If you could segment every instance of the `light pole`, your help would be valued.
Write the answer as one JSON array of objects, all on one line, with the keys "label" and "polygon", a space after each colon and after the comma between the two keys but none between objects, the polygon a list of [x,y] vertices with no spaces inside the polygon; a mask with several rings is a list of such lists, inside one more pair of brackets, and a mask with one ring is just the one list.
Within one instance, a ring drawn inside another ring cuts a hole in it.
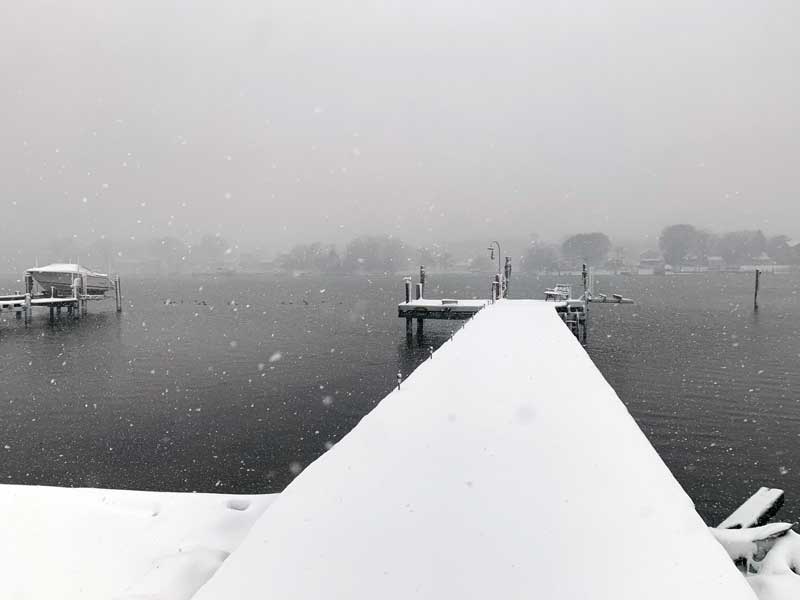
[{"label": "light pole", "polygon": [[494,260],[494,249],[493,244],[497,246],[498,258],[497,256],[498,265],[497,274],[501,273],[501,258],[502,254],[500,244],[496,241],[492,241],[487,249],[490,251],[490,258]]}]

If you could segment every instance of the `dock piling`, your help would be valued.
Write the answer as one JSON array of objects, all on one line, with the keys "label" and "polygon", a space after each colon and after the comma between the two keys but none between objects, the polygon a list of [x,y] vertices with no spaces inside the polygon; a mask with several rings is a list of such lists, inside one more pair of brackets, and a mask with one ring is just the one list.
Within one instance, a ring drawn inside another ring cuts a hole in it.
[{"label": "dock piling", "polygon": [[79,320],[81,316],[81,304],[79,290],[80,280],[74,277],[72,285],[72,297],[75,299],[74,304],[74,317]]},{"label": "dock piling", "polygon": [[25,319],[25,324],[26,326],[30,324],[32,315],[32,311],[31,294],[26,292],[25,297],[25,305],[24,309]]},{"label": "dock piling", "polygon": [[116,312],[121,313],[122,311],[122,295],[120,279],[119,275],[117,274],[114,281],[115,292]]},{"label": "dock piling", "polygon": [[88,278],[83,272],[81,275],[81,289],[83,297],[82,300],[82,307],[84,315],[88,314],[88,303],[86,297],[88,294]]},{"label": "dock piling", "polygon": [[504,297],[508,297],[508,294],[511,276],[512,269],[511,262],[511,258],[507,256],[505,257],[504,276],[505,284]]},{"label": "dock piling", "polygon": [[420,265],[420,284],[422,289],[420,297],[424,297],[424,292],[426,276],[425,269],[424,265]]},{"label": "dock piling", "polygon": [[754,310],[757,311],[758,309],[758,296],[760,281],[760,276],[761,272],[759,269],[755,269],[755,277],[754,300]]}]

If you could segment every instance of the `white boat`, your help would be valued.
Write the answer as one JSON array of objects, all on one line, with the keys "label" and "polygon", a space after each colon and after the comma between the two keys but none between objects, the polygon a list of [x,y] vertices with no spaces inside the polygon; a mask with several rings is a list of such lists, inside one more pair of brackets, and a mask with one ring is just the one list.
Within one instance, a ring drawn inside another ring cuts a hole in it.
[{"label": "white boat", "polygon": [[102,295],[114,288],[112,279],[106,274],[95,272],[80,265],[55,263],[42,267],[31,268],[26,270],[46,293],[53,291],[57,296],[67,292],[71,294],[74,279],[86,280],[86,293],[94,295]]},{"label": "white boat", "polygon": [[546,301],[566,301],[570,299],[572,294],[571,287],[568,285],[559,283],[553,288],[549,288],[544,291]]}]

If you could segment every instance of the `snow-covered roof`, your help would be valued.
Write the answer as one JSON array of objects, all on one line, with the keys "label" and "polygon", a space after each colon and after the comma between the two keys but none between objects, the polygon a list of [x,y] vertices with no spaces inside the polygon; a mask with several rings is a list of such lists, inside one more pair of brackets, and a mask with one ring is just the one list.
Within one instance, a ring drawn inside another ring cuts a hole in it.
[{"label": "snow-covered roof", "polygon": [[28,272],[41,273],[86,273],[87,275],[106,276],[106,274],[93,271],[92,270],[77,264],[71,263],[54,263],[41,267],[33,267],[28,269]]},{"label": "snow-covered roof", "polygon": [[40,267],[35,267],[28,270],[34,271],[45,272],[78,272],[82,268],[79,264],[65,263],[55,263]]},{"label": "snow-covered roof", "polygon": [[244,600],[345,598],[355,600],[426,598],[444,599],[531,598],[643,600],[704,599],[753,600],[755,596],[722,547],[714,540],[688,497],[585,352],[548,303],[503,300],[482,310],[334,447],[300,474],[256,523],[244,541],[196,596],[196,600]]}]

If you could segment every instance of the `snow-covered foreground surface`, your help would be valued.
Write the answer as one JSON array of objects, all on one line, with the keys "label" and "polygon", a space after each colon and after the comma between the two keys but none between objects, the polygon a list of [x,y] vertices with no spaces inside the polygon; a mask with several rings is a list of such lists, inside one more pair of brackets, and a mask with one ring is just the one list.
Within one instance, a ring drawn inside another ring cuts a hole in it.
[{"label": "snow-covered foreground surface", "polygon": [[470,598],[649,599],[755,599],[754,593],[694,510],[693,505],[597,369],[548,303],[504,300],[483,310],[334,447],[299,475],[255,525],[240,546],[195,597],[199,600],[303,599]]},{"label": "snow-covered foreground surface", "polygon": [[277,495],[247,496],[61,488],[30,486],[0,485],[0,597],[18,600],[112,600],[185,600],[192,597],[237,546],[255,521],[274,500]]}]

